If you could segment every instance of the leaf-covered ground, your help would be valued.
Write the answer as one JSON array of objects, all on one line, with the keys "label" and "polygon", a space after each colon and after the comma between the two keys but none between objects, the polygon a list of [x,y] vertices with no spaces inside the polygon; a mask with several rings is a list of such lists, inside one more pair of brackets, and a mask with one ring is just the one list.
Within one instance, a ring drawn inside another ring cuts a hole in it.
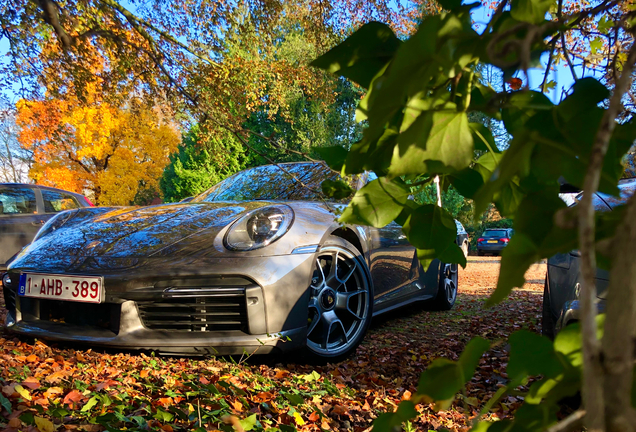
[{"label": "leaf-covered ground", "polygon": [[[463,429],[484,403],[507,379],[505,372],[507,357],[505,340],[511,332],[523,328],[539,332],[545,264],[536,264],[526,273],[527,284],[514,292],[506,302],[486,310],[482,305],[496,284],[500,259],[491,257],[470,257],[467,270],[460,270],[460,293],[455,308],[449,312],[431,312],[419,307],[403,309],[376,320],[356,355],[347,361],[322,367],[295,364],[273,363],[273,359],[204,359],[155,357],[151,355],[59,347],[39,341],[21,340],[0,332],[0,429],[50,432],[54,430],[154,430],[167,432],[196,429],[207,430],[259,430],[275,427],[283,430],[368,430],[378,413],[394,410],[398,403],[415,391],[420,373],[433,358],[441,356],[456,360],[469,338],[479,335],[496,343],[483,359],[466,392],[444,411],[435,411],[433,405],[419,404],[420,416],[406,430]],[[489,416],[504,418],[522,402],[514,397],[507,397],[494,407]],[[0,319],[5,314],[0,302]]]}]

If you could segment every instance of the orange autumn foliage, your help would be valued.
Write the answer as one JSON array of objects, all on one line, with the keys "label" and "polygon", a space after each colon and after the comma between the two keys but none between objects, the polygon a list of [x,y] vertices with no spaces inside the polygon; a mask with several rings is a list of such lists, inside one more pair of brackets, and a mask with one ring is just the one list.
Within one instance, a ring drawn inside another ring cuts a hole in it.
[{"label": "orange autumn foliage", "polygon": [[161,111],[141,106],[133,101],[124,109],[93,98],[87,104],[71,101],[54,99],[41,101],[20,100],[17,104],[18,115],[16,122],[20,129],[18,140],[24,148],[33,151],[34,163],[28,175],[37,183],[88,194],[100,205],[130,205],[141,192],[148,191],[151,195],[159,190],[158,181],[169,160],[169,154],[176,150],[180,137],[176,128],[164,119]]}]

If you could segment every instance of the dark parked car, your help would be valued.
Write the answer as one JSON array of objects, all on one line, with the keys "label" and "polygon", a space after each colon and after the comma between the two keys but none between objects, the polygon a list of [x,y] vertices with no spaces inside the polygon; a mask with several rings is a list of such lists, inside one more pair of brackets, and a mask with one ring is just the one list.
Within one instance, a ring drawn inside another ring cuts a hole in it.
[{"label": "dark parked car", "polygon": [[502,250],[506,247],[511,238],[514,233],[514,230],[510,228],[498,228],[496,229],[486,229],[482,235],[478,239],[477,245],[478,255],[483,255],[486,253],[500,254]]},{"label": "dark parked car", "polygon": [[44,223],[61,211],[75,208],[92,206],[89,200],[82,195],[59,189],[29,184],[2,183],[0,187],[0,273],[6,269],[6,262],[32,240]]},{"label": "dark parked car", "polygon": [[463,225],[459,221],[455,220],[456,225],[457,229],[457,238],[456,243],[461,248],[466,258],[468,256],[469,248],[469,241],[468,234]]},{"label": "dark parked car", "polygon": [[[552,339],[558,331],[568,324],[578,321],[580,317],[579,304],[580,280],[580,254],[577,250],[569,253],[555,255],[548,260],[546,279],[544,289],[542,324],[542,333]],[[636,179],[621,180],[619,185],[620,193],[620,198],[598,193],[593,197],[593,203],[596,211],[611,211],[617,206],[625,203],[634,193],[636,189]],[[603,311],[605,307],[605,296],[609,281],[609,272],[598,268],[596,276],[596,284],[599,301],[598,305],[599,311]]]},{"label": "dark parked car", "polygon": [[[62,213],[44,226],[33,243],[11,263],[5,284],[17,297],[17,308],[9,313],[8,330],[40,338],[122,348],[153,349],[163,353],[238,354],[244,352],[303,349],[307,355],[323,360],[334,360],[350,354],[361,341],[373,316],[416,301],[429,301],[438,309],[451,309],[457,296],[457,266],[436,261],[425,271],[398,224],[392,223],[382,228],[339,225],[333,209],[344,204],[327,204],[319,192],[322,179],[338,177],[319,163],[293,163],[257,167],[235,174],[188,202],[137,208],[84,208]],[[353,186],[362,187],[366,178],[362,175]]]}]

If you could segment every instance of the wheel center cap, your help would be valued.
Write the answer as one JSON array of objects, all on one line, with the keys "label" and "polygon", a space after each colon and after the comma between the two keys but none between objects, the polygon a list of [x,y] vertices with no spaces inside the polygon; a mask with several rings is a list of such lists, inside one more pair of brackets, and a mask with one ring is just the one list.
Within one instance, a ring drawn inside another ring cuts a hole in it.
[{"label": "wheel center cap", "polygon": [[335,292],[331,289],[327,288],[322,291],[322,292],[320,296],[320,303],[324,310],[330,310],[334,308],[335,306],[336,300],[336,296]]}]

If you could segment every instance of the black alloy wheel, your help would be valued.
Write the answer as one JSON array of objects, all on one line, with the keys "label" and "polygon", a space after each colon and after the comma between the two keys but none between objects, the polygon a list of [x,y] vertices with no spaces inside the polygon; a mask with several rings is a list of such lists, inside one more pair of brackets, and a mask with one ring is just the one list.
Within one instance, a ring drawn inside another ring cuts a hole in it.
[{"label": "black alloy wheel", "polygon": [[433,302],[434,309],[439,310],[450,310],[454,305],[457,297],[458,281],[458,264],[448,264],[441,262],[440,267],[438,293]]},{"label": "black alloy wheel", "polygon": [[307,350],[314,360],[335,362],[345,358],[353,353],[363,338],[371,321],[373,300],[372,285],[367,266],[353,245],[343,239],[334,238],[327,241],[321,248],[316,257],[315,269],[312,276],[310,291],[307,337]]}]

